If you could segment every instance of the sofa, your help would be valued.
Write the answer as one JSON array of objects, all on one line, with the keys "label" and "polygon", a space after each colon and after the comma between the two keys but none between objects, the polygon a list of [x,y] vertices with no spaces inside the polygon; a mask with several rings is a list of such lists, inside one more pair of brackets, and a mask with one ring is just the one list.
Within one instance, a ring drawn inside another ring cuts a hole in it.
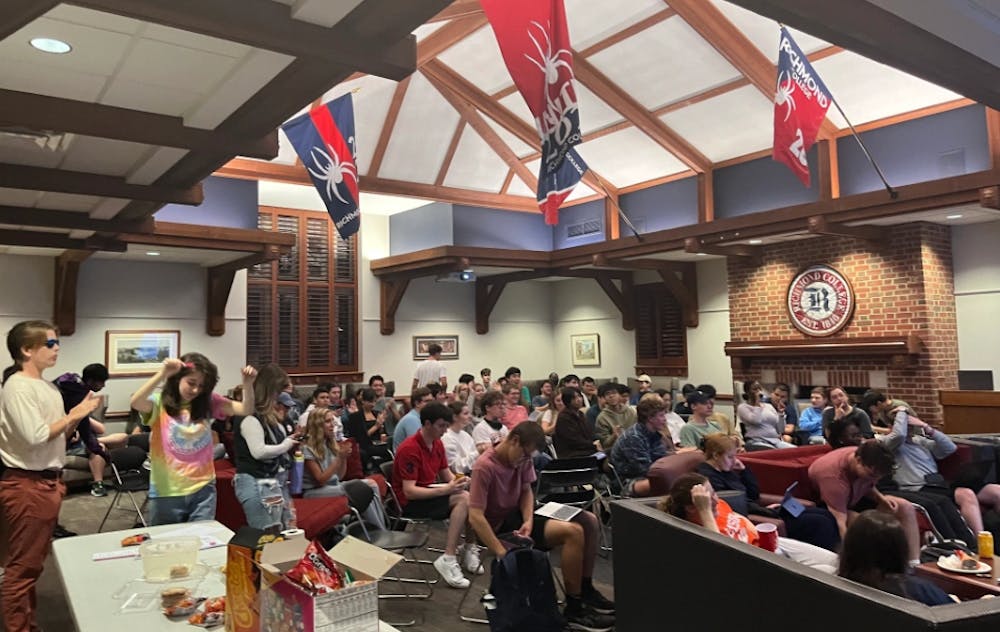
[{"label": "sofa", "polygon": [[[342,519],[350,513],[346,497],[325,498],[312,498],[294,497],[293,502],[296,512],[297,526],[305,531],[306,537],[310,539],[319,538],[338,525]],[[236,496],[233,481],[236,471],[235,465],[227,459],[220,459],[215,461],[217,497],[216,519],[234,532],[248,523],[241,504]],[[342,444],[351,444],[353,448],[343,480],[351,480],[364,477],[359,453],[356,442],[352,439],[347,439]],[[367,476],[378,484],[382,497],[386,497],[387,485],[385,479],[380,473]]]},{"label": "sofa", "polygon": [[850,629],[904,632],[923,630],[958,632],[989,629],[1000,624],[1000,599],[986,599],[932,608],[800,565],[777,555],[725,537],[656,510],[655,499],[614,500],[612,507],[615,535],[614,572],[617,632],[644,632],[668,627],[677,630],[706,630],[843,632]]}]

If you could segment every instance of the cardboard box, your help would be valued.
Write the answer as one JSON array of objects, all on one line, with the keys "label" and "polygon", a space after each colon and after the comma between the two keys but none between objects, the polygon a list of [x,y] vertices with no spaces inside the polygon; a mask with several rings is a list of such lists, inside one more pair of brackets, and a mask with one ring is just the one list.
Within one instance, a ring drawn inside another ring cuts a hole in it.
[{"label": "cardboard box", "polygon": [[289,571],[303,556],[309,541],[298,539],[271,543],[264,546],[260,556],[260,567],[263,572],[263,586],[260,592],[260,632],[378,632],[378,580],[403,557],[349,536],[328,552],[331,558],[340,565],[349,569],[356,583],[328,594],[313,595],[295,583],[284,578],[283,573]]},{"label": "cardboard box", "polygon": [[226,580],[226,608],[225,627],[227,632],[260,632],[258,604],[258,593],[260,588],[261,572],[258,565],[263,548],[274,537],[267,535],[261,530],[244,525],[229,541],[227,549]]}]

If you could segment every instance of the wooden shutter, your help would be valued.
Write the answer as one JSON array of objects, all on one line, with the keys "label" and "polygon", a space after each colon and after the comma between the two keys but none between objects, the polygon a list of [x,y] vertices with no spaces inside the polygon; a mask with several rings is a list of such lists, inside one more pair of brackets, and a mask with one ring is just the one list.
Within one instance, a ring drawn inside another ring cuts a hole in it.
[{"label": "wooden shutter", "polygon": [[329,220],[308,218],[306,222],[306,276],[308,282],[321,281],[327,281],[329,277],[329,257],[330,253],[329,244]]},{"label": "wooden shutter", "polygon": [[334,228],[335,243],[336,247],[335,254],[335,281],[339,283],[343,282],[352,283],[355,279],[355,254],[357,234],[345,241]]},{"label": "wooden shutter", "polygon": [[686,341],[687,329],[684,323],[682,308],[675,298],[659,283],[635,286],[635,300],[636,328],[635,332],[637,372],[658,375],[687,375],[687,352]]},{"label": "wooden shutter", "polygon": [[[273,262],[258,263],[249,269],[248,274],[250,279],[265,279],[269,280],[272,278]],[[268,213],[260,213],[258,216],[258,230],[269,231],[273,231],[273,216]]]},{"label": "wooden shutter", "polygon": [[305,342],[307,362],[309,367],[327,367],[331,365],[331,347],[333,342],[330,336],[330,291],[328,287],[309,287],[307,291],[306,326]]},{"label": "wooden shutter", "polygon": [[299,236],[299,218],[285,215],[279,215],[277,219],[277,228],[278,232],[294,234],[297,238],[289,253],[280,257],[278,261],[278,273],[277,277],[279,281],[299,281],[299,244],[301,240]]},{"label": "wooden shutter", "polygon": [[343,366],[354,366],[356,362],[356,290],[352,288],[336,288],[335,295],[336,325],[337,325],[336,342],[337,364]]},{"label": "wooden shutter", "polygon": [[247,362],[255,366],[259,366],[273,361],[272,298],[272,286],[268,284],[249,284],[247,290]]},{"label": "wooden shutter", "polygon": [[300,363],[299,344],[299,316],[300,312],[299,299],[299,288],[295,286],[278,286],[277,291],[277,363],[287,370],[299,367]]}]

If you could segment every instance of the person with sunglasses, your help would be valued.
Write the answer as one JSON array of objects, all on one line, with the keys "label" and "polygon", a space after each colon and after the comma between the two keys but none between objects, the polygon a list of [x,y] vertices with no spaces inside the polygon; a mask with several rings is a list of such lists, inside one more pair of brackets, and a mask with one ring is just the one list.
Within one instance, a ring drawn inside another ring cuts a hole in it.
[{"label": "person with sunglasses", "polygon": [[37,630],[35,589],[50,547],[50,540],[66,490],[62,477],[66,440],[97,407],[102,398],[91,393],[65,413],[62,396],[55,385],[42,377],[43,372],[56,364],[60,348],[55,327],[43,321],[25,321],[15,325],[7,334],[7,347],[14,363],[3,372],[3,389],[0,393],[0,457],[5,466],[0,487],[0,508],[8,534],[7,568],[0,589],[0,611],[7,630]]}]

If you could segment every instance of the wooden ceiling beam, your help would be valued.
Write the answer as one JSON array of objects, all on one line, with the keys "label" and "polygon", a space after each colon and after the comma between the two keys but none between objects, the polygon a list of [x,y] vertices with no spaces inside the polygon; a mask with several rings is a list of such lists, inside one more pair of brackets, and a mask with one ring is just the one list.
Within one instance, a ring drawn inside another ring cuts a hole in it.
[{"label": "wooden ceiling beam", "polygon": [[3,9],[0,13],[0,40],[6,39],[10,35],[16,32],[29,23],[40,17],[59,4],[61,0],[4,0]]},{"label": "wooden ceiling beam", "polygon": [[994,170],[1000,170],[1000,110],[992,108],[986,108],[987,134],[991,165]]},{"label": "wooden ceiling beam", "polygon": [[82,263],[93,254],[92,250],[67,250],[55,258],[54,279],[53,323],[61,335],[69,336],[75,333],[76,323],[77,289],[79,270]]},{"label": "wooden ceiling beam", "polygon": [[444,9],[427,21],[429,23],[452,20],[459,18],[482,14],[483,11],[479,0],[454,0],[448,7]]},{"label": "wooden ceiling beam", "polygon": [[[359,189],[365,192],[401,196],[506,210],[538,213],[538,205],[534,198],[520,196],[504,195],[422,183],[415,183],[377,177],[361,176],[359,180]],[[232,160],[214,173],[219,176],[258,180],[267,180],[312,186],[312,182],[304,169],[291,166],[237,158]]]},{"label": "wooden ceiling beam", "polygon": [[584,57],[589,57],[598,53],[642,32],[651,27],[662,22],[671,17],[678,15],[676,11],[669,7],[667,7],[595,43],[580,51],[579,54]]},{"label": "wooden ceiling beam", "polygon": [[223,148],[232,153],[256,158],[271,159],[277,156],[278,148],[277,132],[273,131],[262,138],[250,139],[231,137],[224,133],[186,126],[182,117],[168,116],[96,103],[72,100],[10,90],[0,90],[0,126],[23,127],[33,130],[66,132],[116,140],[199,151],[215,151]]},{"label": "wooden ceiling beam", "polygon": [[843,47],[870,59],[893,67],[954,91],[991,107],[1000,108],[1000,68],[956,44],[932,33],[871,2],[860,0],[846,0],[834,3],[823,0],[732,0],[735,4]]},{"label": "wooden ceiling beam", "polygon": [[440,54],[478,30],[488,23],[486,16],[481,12],[467,17],[458,18],[439,28],[418,43],[416,55],[416,68],[421,68],[429,61],[436,58]]},{"label": "wooden ceiling beam", "polygon": [[124,232],[135,233],[154,232],[155,222],[152,217],[140,220],[129,221],[92,219],[84,212],[64,211],[30,207],[0,206],[0,224],[61,229],[66,230],[81,230],[105,233],[119,233]]},{"label": "wooden ceiling beam", "polygon": [[411,77],[407,77],[398,83],[394,91],[392,99],[381,129],[379,137],[372,155],[372,159],[367,172],[373,176],[377,176],[400,111],[409,85]]},{"label": "wooden ceiling beam", "polygon": [[124,252],[128,246],[122,240],[97,236],[81,239],[70,238],[66,234],[23,230],[17,230],[1,229],[0,234],[0,244],[10,246],[18,246],[75,250],[101,250],[115,252]]},{"label": "wooden ceiling beam", "polygon": [[176,187],[130,184],[124,178],[74,171],[21,165],[9,164],[0,164],[0,187],[107,197],[163,203],[173,203],[185,205],[199,205],[204,200],[201,183],[188,187]]},{"label": "wooden ceiling beam", "polygon": [[[492,119],[523,142],[533,147],[539,146],[540,140],[536,129],[492,98],[486,93],[439,60],[434,59],[427,62],[421,69],[429,80],[432,76],[475,107],[479,111]],[[605,189],[610,193],[615,193],[618,189],[591,169],[582,176],[582,181],[601,196],[605,195]]]},{"label": "wooden ceiling beam", "polygon": [[[447,176],[448,171],[455,155],[460,140],[467,124],[464,120],[460,120],[454,131],[434,184],[438,186],[443,184]],[[502,187],[500,193],[506,192],[506,187]],[[512,174],[513,170],[509,168],[508,173]]]},{"label": "wooden ceiling beam", "polygon": [[[721,55],[747,78],[768,101],[773,101],[776,88],[776,69],[768,57],[713,4],[702,0],[670,0],[670,7]],[[839,129],[828,119],[824,119],[819,132],[819,138],[834,138]]]},{"label": "wooden ceiling beam", "polygon": [[72,0],[72,4],[170,27],[285,54],[298,58],[310,59],[347,67],[391,79],[400,80],[412,73],[415,68],[416,54],[415,38],[375,40],[363,36],[355,29],[347,28],[344,23],[350,18],[350,14],[338,25],[328,28],[293,19],[288,6],[269,0],[172,0],[168,2],[157,0]]},{"label": "wooden ceiling beam", "polygon": [[634,98],[617,85],[584,58],[574,53],[574,68],[576,78],[592,92],[662,147],[675,156],[693,170],[702,173],[711,167],[711,161],[695,147],[652,114]]},{"label": "wooden ceiling beam", "polygon": [[884,241],[884,229],[876,226],[849,226],[842,223],[832,222],[822,215],[811,216],[807,221],[808,233],[819,235],[846,236],[864,241],[872,245],[878,245]]},{"label": "wooden ceiling beam", "polygon": [[538,184],[537,177],[521,162],[513,151],[492,127],[485,120],[476,108],[464,96],[455,92],[434,75],[425,73],[426,77],[439,92],[459,114],[460,116],[504,162],[511,169],[515,170],[519,178],[532,190],[537,190]]},{"label": "wooden ceiling beam", "polygon": [[706,241],[695,237],[688,237],[684,243],[684,251],[690,253],[700,253],[724,256],[729,257],[737,257],[754,259],[759,260],[762,252],[761,248],[754,246],[739,244],[724,246],[703,242]]}]

